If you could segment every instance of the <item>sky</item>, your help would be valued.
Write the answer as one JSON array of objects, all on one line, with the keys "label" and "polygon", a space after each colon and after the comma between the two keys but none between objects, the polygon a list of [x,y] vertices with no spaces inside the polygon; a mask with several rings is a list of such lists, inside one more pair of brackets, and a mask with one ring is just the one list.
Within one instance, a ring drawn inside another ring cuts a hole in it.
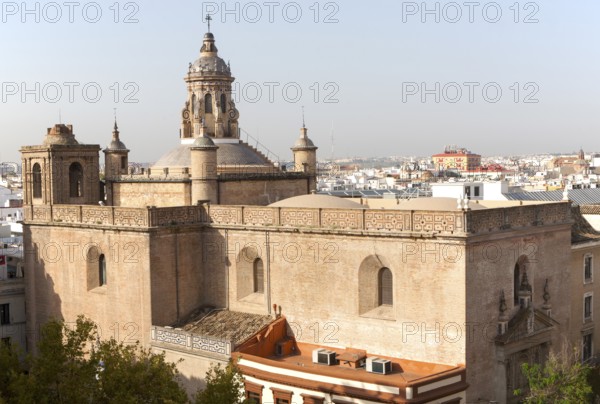
[{"label": "sky", "polygon": [[239,2],[159,1],[117,2],[113,1],[0,2],[0,124],[3,129],[0,162],[19,161],[20,146],[41,144],[47,129],[57,123],[73,124],[78,142],[105,145],[110,142],[115,109],[123,142],[131,149],[130,162],[153,162],[179,143],[180,114],[186,98],[185,76],[188,64],[197,59],[207,27],[203,17],[212,13],[212,27],[220,57],[231,62],[240,126],[283,160],[292,159],[290,148],[298,137],[304,108],[306,125],[322,159],[350,157],[425,156],[441,152],[446,145],[457,145],[487,156],[553,152],[598,151],[600,127],[600,65],[599,26],[600,2],[588,0],[574,2],[556,1],[441,2],[361,1],[271,1]]}]

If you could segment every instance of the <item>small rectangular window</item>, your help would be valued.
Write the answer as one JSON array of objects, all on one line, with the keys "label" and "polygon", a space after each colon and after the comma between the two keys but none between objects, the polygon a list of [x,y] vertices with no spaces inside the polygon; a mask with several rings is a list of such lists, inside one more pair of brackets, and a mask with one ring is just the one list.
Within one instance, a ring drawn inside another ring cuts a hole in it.
[{"label": "small rectangular window", "polygon": [[480,195],[480,188],[479,186],[475,186],[474,189],[474,195],[475,197],[479,197]]},{"label": "small rectangular window", "polygon": [[592,319],[592,306],[593,296],[590,294],[584,296],[584,322],[593,320]]},{"label": "small rectangular window", "polygon": [[587,361],[588,360],[592,357],[593,347],[593,334],[591,333],[583,336],[582,357],[583,361]]},{"label": "small rectangular window", "polygon": [[592,282],[593,276],[593,259],[592,255],[586,255],[584,258],[584,283],[588,283]]}]

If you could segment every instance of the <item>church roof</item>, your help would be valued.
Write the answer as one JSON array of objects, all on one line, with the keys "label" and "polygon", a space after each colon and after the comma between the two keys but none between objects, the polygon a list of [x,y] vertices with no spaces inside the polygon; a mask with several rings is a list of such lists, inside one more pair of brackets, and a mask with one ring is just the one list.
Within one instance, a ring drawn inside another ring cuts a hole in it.
[{"label": "church roof", "polygon": [[185,331],[200,335],[213,337],[225,340],[230,340],[236,346],[242,343],[273,321],[273,317],[268,315],[262,315],[231,311],[227,310],[214,310],[205,315],[201,310],[193,313],[187,318],[183,324],[176,324]]},{"label": "church roof", "polygon": [[303,208],[327,208],[350,209],[361,209],[366,207],[350,200],[326,195],[310,194],[308,195],[303,195],[285,199],[269,205],[271,207],[280,207]]},{"label": "church roof", "polygon": [[[217,165],[248,165],[273,166],[271,162],[247,144],[240,141],[239,143],[225,143],[217,142],[216,144],[219,148],[217,151]],[[162,156],[154,165],[154,167],[191,167],[191,149],[194,144],[182,144]]]}]

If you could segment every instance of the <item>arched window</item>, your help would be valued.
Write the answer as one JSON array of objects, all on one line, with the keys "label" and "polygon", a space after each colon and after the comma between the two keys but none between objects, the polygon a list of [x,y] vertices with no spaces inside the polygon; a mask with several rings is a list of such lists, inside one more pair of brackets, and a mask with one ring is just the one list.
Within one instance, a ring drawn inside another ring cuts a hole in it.
[{"label": "arched window", "polygon": [[213,112],[212,97],[213,96],[209,93],[205,95],[205,113],[210,114],[214,113]]},{"label": "arched window", "polygon": [[222,113],[226,113],[227,111],[227,106],[226,101],[227,103],[226,95],[223,93],[220,98],[221,110]]},{"label": "arched window", "polygon": [[69,174],[70,196],[73,197],[83,197],[83,170],[82,165],[76,162],[72,163],[69,169]]},{"label": "arched window", "polygon": [[41,198],[42,196],[42,181],[41,168],[40,166],[37,162],[33,167],[33,198]]},{"label": "arched window", "polygon": [[379,305],[393,305],[393,276],[391,270],[385,267],[379,270],[378,277],[378,295]]},{"label": "arched window", "polygon": [[105,255],[103,254],[99,256],[98,263],[99,287],[100,286],[106,285],[107,281],[106,276],[106,262]]},{"label": "arched window", "polygon": [[254,293],[264,293],[264,275],[263,262],[260,258],[254,259],[253,268],[253,273]]}]

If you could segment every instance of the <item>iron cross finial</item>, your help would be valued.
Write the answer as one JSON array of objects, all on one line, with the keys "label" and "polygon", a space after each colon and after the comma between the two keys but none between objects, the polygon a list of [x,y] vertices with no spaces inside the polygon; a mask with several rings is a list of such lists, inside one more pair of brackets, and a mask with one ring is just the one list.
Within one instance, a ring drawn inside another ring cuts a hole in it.
[{"label": "iron cross finial", "polygon": [[207,22],[208,26],[208,32],[210,32],[210,25],[212,20],[213,20],[210,14],[207,14],[206,18],[205,16],[205,21]]}]

